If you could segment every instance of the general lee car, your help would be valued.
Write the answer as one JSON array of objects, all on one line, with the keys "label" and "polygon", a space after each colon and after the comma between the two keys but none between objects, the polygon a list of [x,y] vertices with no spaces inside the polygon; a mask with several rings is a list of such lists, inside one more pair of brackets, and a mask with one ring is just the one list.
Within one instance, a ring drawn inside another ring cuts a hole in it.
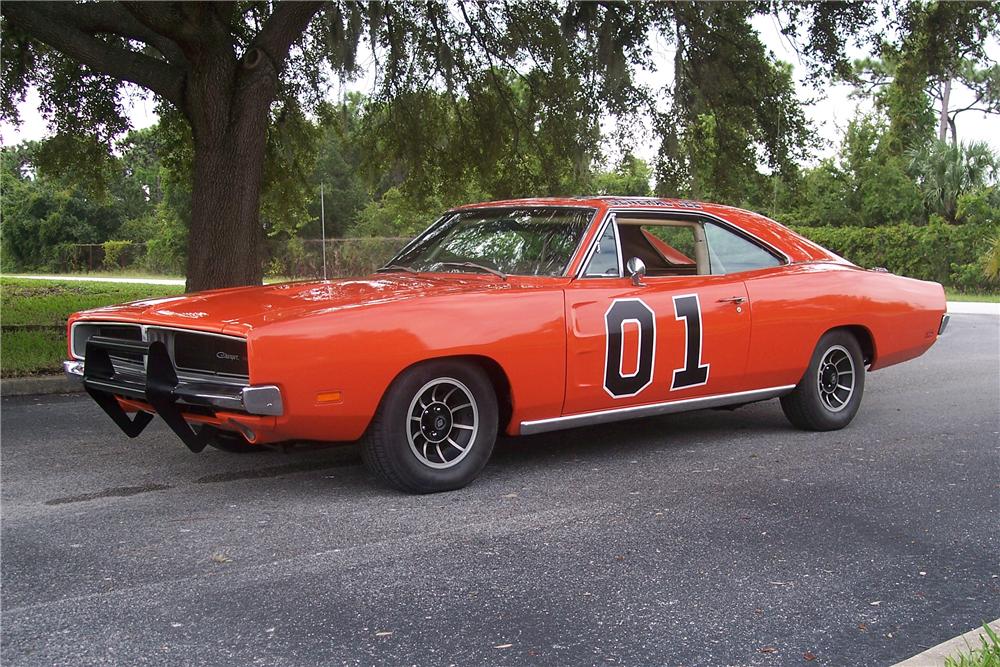
[{"label": "general lee car", "polygon": [[286,440],[360,441],[367,466],[389,483],[410,493],[459,489],[475,478],[489,459],[497,434],[523,435],[626,419],[778,398],[790,423],[805,430],[833,430],[848,426],[859,409],[867,373],[922,355],[948,324],[942,286],[858,267],[759,214],[720,205],[668,199],[594,197],[516,200],[463,206],[447,212],[375,273],[365,278],[291,283],[203,292],[84,311],[69,318],[67,374],[82,381],[87,391],[128,436],[135,437],[157,413],[193,452],[210,445],[231,452]]}]

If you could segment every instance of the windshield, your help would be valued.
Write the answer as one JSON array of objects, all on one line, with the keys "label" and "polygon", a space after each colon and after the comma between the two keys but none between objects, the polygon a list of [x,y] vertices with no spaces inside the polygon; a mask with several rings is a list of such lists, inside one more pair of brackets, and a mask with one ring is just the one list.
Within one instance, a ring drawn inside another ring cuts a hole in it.
[{"label": "windshield", "polygon": [[546,276],[563,275],[594,213],[593,209],[577,208],[527,207],[523,208],[483,209],[455,212],[444,217],[388,263],[386,268],[410,269],[420,271],[498,272],[504,274]]}]

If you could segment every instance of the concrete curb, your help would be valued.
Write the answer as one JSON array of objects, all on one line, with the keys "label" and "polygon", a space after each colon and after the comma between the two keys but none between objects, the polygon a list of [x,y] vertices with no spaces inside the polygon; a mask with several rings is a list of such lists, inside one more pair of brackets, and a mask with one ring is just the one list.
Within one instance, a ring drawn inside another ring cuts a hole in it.
[{"label": "concrete curb", "polygon": [[82,385],[71,381],[62,375],[53,375],[33,377],[4,379],[0,383],[0,393],[3,397],[15,396],[73,393],[78,393],[83,391]]},{"label": "concrete curb", "polygon": [[983,314],[1000,315],[1000,303],[982,302],[965,302],[947,301],[947,312],[953,314]]},{"label": "concrete curb", "polygon": [[[981,648],[982,644],[979,638],[984,637],[989,641],[984,630],[981,626],[962,635],[946,641],[904,661],[897,663],[892,667],[943,667],[947,658],[953,657],[962,652],[968,653],[972,650]],[[1000,635],[1000,618],[988,624],[993,631]]]}]

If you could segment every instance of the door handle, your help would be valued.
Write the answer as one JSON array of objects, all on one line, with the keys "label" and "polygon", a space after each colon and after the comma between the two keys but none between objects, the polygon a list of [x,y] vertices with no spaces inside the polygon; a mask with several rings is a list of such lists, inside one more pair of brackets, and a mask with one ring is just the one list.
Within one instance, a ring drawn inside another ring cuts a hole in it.
[{"label": "door handle", "polygon": [[738,296],[726,298],[721,298],[716,301],[719,303],[731,303],[739,305],[745,302],[746,298]]}]

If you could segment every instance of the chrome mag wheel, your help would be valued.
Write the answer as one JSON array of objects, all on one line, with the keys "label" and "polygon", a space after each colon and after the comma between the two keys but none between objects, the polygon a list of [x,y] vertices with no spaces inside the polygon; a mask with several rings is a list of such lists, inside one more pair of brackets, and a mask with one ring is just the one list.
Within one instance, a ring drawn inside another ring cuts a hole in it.
[{"label": "chrome mag wheel", "polygon": [[817,372],[817,383],[820,399],[826,409],[834,413],[842,411],[849,403],[854,393],[855,385],[855,366],[851,355],[847,349],[840,345],[834,345],[827,350],[820,362]]},{"label": "chrome mag wheel", "polygon": [[410,449],[420,463],[434,469],[446,469],[455,466],[469,454],[479,430],[479,410],[475,399],[469,388],[459,380],[443,377],[429,381],[418,390],[410,404],[408,412],[407,436]]}]

